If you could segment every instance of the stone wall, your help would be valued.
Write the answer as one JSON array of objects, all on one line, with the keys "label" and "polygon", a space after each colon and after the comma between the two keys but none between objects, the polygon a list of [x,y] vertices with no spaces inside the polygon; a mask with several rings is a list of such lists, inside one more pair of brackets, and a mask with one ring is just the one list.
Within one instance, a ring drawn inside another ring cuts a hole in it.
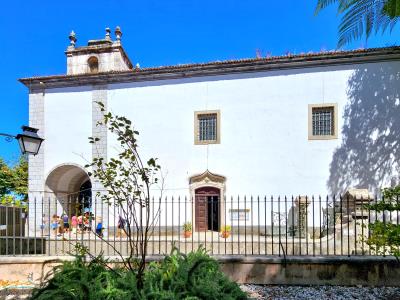
[{"label": "stone wall", "polygon": [[[400,265],[394,258],[386,257],[374,257],[370,256],[358,257],[293,257],[286,259],[279,257],[254,256],[250,257],[236,256],[221,256],[216,258],[220,261],[222,270],[232,279],[239,283],[294,285],[336,285],[353,286],[357,285],[370,286],[400,286]],[[62,262],[59,257],[27,256],[23,257],[0,257],[0,280],[26,280],[30,275],[35,282],[40,282],[52,267]],[[162,257],[149,257],[149,261],[158,260]],[[64,260],[71,260],[73,257],[65,257]]]},{"label": "stone wall", "polygon": [[[107,99],[108,94],[107,89],[108,89],[107,85],[99,85],[97,86],[93,86],[92,97],[92,137],[99,138],[100,140],[92,145],[92,158],[103,158],[106,162],[107,158],[107,127],[104,125],[100,125],[99,122],[103,121],[104,112],[102,112],[98,102],[101,102],[106,110],[107,111]],[[104,189],[100,182],[95,178],[91,176],[92,188],[92,196],[95,201],[101,202],[98,198],[97,193],[103,193]],[[108,216],[108,205],[102,205],[100,209],[102,212],[96,214],[104,216]],[[108,218],[103,218],[103,225],[106,229],[108,226]]]},{"label": "stone wall", "polygon": [[[35,218],[32,214],[36,212],[36,219],[41,220],[43,211],[35,205],[35,199],[40,200],[43,195],[45,176],[44,173],[44,157],[46,142],[43,142],[40,148],[39,152],[36,156],[30,155],[28,158],[28,178],[29,200],[29,212],[31,212],[29,219],[29,225],[28,225],[30,233],[34,233],[35,227],[40,222],[35,222]],[[34,91],[29,94],[29,126],[35,128],[40,129],[38,133],[41,137],[45,137],[44,101],[45,91]],[[48,207],[43,207],[44,211],[48,211]]]},{"label": "stone wall", "polygon": [[219,259],[222,266],[222,270],[232,279],[239,283],[268,284],[303,285],[334,285],[353,286],[357,285],[370,286],[400,286],[400,264],[392,257],[375,257],[371,256],[345,257],[299,257],[286,258],[280,257],[222,257]]}]

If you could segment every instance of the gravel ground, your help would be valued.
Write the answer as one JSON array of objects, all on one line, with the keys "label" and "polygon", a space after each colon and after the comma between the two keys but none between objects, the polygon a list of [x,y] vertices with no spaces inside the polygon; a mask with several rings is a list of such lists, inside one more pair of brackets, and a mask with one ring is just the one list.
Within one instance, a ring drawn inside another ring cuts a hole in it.
[{"label": "gravel ground", "polygon": [[[332,286],[268,286],[245,284],[247,285],[241,285],[242,290],[248,293],[250,299],[287,300],[313,300],[311,299],[326,300],[358,299],[367,300],[377,299],[388,300],[400,300],[400,288],[390,287],[379,287],[375,288],[367,287],[354,287]],[[10,300],[19,299],[27,299],[32,291],[29,289],[4,289],[0,291],[0,299]]]},{"label": "gravel ground", "polygon": [[0,299],[3,300],[10,300],[23,299],[27,299],[30,297],[32,290],[30,289],[4,289],[0,290]]},{"label": "gravel ground", "polygon": [[375,299],[390,300],[400,300],[400,287],[355,287],[333,286],[282,286],[256,285],[246,284],[241,286],[242,290],[248,293],[250,299],[286,300],[287,299],[305,300],[314,299],[323,300],[327,299],[331,300],[354,299],[371,300]]}]

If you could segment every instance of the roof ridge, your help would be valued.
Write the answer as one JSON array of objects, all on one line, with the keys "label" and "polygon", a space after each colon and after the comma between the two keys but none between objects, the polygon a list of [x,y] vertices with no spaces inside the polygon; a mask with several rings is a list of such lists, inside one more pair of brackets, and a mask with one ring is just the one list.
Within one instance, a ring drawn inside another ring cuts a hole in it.
[{"label": "roof ridge", "polygon": [[[37,80],[66,79],[93,77],[98,77],[110,75],[119,75],[151,74],[155,72],[197,70],[203,68],[207,68],[204,70],[214,70],[222,67],[234,69],[244,68],[250,64],[253,66],[270,66],[271,70],[276,64],[281,64],[281,67],[288,66],[285,68],[291,68],[290,63],[297,63],[296,67],[314,64],[324,64],[324,58],[327,65],[332,63],[341,64],[352,63],[351,58],[355,61],[360,59],[364,53],[366,58],[371,57],[375,57],[385,59],[384,55],[391,54],[398,54],[400,60],[400,46],[391,46],[389,47],[382,47],[348,50],[333,50],[317,52],[312,52],[296,54],[289,53],[284,55],[258,58],[244,58],[233,60],[214,61],[206,62],[171,65],[146,67],[147,68],[134,68],[130,70],[122,71],[109,71],[107,72],[75,74],[71,75],[65,74],[41,76],[36,76],[18,79],[25,84],[31,81]],[[254,67],[252,71],[257,71]],[[342,61],[337,60],[342,59]]]}]

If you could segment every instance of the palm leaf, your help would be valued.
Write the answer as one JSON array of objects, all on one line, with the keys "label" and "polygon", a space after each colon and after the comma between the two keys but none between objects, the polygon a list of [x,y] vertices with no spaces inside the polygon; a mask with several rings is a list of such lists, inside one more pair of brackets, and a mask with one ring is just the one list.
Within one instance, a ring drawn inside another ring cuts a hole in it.
[{"label": "palm leaf", "polygon": [[367,39],[371,32],[375,17],[375,7],[371,6],[371,2],[374,2],[374,0],[360,0],[354,2],[346,11],[343,17],[339,26],[339,37],[338,46],[341,47],[346,44],[358,38],[363,36],[364,33]]},{"label": "palm leaf", "polygon": [[346,44],[351,42],[364,36],[367,40],[372,33],[373,32],[377,33],[380,30],[383,34],[388,28],[392,31],[400,16],[400,0],[318,0],[315,12],[316,15],[323,9],[332,4],[338,4],[337,13],[343,15],[338,30],[339,34],[338,47],[342,47]]},{"label": "palm leaf", "polygon": [[317,15],[320,11],[324,9],[330,5],[338,3],[338,13],[340,13],[344,11],[354,0],[318,0],[317,5],[315,11],[315,15]]},{"label": "palm leaf", "polygon": [[318,0],[317,5],[315,9],[315,15],[317,15],[320,11],[324,9],[330,5],[331,5],[340,1],[341,0]]},{"label": "palm leaf", "polygon": [[389,19],[395,19],[395,18],[400,16],[400,0],[390,0],[385,3],[383,8],[383,12],[391,18]]}]

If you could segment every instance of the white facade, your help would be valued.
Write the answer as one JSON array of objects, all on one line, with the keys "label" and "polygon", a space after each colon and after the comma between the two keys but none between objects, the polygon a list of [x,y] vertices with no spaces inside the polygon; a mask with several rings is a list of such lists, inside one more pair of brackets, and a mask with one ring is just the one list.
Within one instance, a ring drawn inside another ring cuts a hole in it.
[{"label": "white facade", "polygon": [[[225,192],[226,197],[242,195],[265,196],[330,195],[342,193],[351,187],[367,188],[372,192],[398,182],[399,154],[390,150],[398,141],[399,129],[397,120],[399,113],[400,50],[395,47],[389,59],[377,54],[362,53],[353,60],[333,61],[338,54],[326,54],[325,62],[309,66],[307,57],[301,57],[302,63],[292,67],[273,68],[269,70],[221,71],[207,76],[207,71],[200,75],[180,76],[171,79],[157,75],[157,69],[149,80],[132,77],[131,81],[124,79],[120,84],[111,73],[100,85],[95,73],[92,85],[88,76],[84,83],[78,83],[80,77],[69,86],[61,79],[56,83],[52,83],[53,78],[25,79],[21,81],[42,81],[46,85],[37,85],[30,98],[31,124],[37,126],[45,139],[41,153],[30,161],[30,192],[39,191],[59,193],[79,191],[57,191],[47,185],[46,181],[53,171],[63,165],[73,165],[82,167],[93,158],[94,150],[88,142],[88,137],[98,133],[94,121],[99,118],[93,101],[103,101],[112,112],[129,118],[140,133],[139,138],[140,151],[144,157],[158,157],[165,179],[164,195],[190,196],[189,178],[194,175],[208,171],[226,177]],[[337,138],[322,140],[309,140],[309,104],[331,103],[337,105]],[[207,145],[195,145],[194,140],[194,111],[220,110],[220,143]],[[116,140],[111,133],[103,134],[107,137],[100,152],[104,156],[109,158],[115,155]],[[33,110],[38,96],[43,109]],[[277,61],[263,62],[267,69]],[[184,70],[173,72],[183,74],[192,68],[186,66]],[[85,60],[91,53],[79,58]],[[59,174],[58,181],[65,175]]]},{"label": "white facade", "polygon": [[[226,192],[230,195],[298,195],[327,194],[337,185],[329,183],[333,171],[330,167],[335,155],[343,143],[344,112],[351,105],[349,81],[354,73],[364,68],[372,72],[381,68],[393,69],[400,73],[400,62],[385,62],[361,65],[326,67],[298,70],[273,71],[260,73],[193,78],[185,80],[169,80],[109,85],[107,95],[108,108],[116,114],[123,115],[132,120],[136,129],[140,132],[140,148],[146,157],[158,157],[166,178],[166,189],[184,195],[189,189],[188,180],[190,176],[209,170],[227,177]],[[69,163],[77,164],[82,166],[92,159],[92,149],[87,138],[92,135],[92,86],[78,88],[74,87],[46,91],[44,98],[45,137],[46,141],[44,164],[44,175],[59,165]],[[338,138],[327,140],[308,140],[308,104],[338,103]],[[194,145],[194,111],[216,109],[221,111],[221,144]],[[388,186],[393,175],[374,183],[371,177],[371,188]],[[107,151],[109,156],[114,155],[116,142],[109,134]],[[354,177],[348,187],[356,186],[359,179]],[[396,106],[397,99],[386,99]],[[344,190],[332,190],[339,193]]]},{"label": "white facade", "polygon": [[[108,95],[109,109],[118,114],[124,115],[131,119],[140,133],[140,145],[146,155],[158,157],[163,169],[167,174],[166,181],[166,189],[184,194],[189,191],[188,180],[190,176],[209,170],[213,173],[226,176],[226,191],[228,195],[283,195],[324,194],[328,193],[327,184],[330,173],[329,167],[335,149],[341,144],[341,134],[338,139],[319,141],[308,141],[308,103],[338,103],[340,116],[347,101],[346,91],[348,79],[353,70],[336,68],[315,68],[303,71],[279,71],[249,74],[219,76],[155,82],[110,85]],[[194,145],[193,139],[193,111],[220,110],[221,116],[221,144]],[[112,144],[110,140],[109,152],[112,152]],[[339,118],[340,128],[343,121]]]}]

